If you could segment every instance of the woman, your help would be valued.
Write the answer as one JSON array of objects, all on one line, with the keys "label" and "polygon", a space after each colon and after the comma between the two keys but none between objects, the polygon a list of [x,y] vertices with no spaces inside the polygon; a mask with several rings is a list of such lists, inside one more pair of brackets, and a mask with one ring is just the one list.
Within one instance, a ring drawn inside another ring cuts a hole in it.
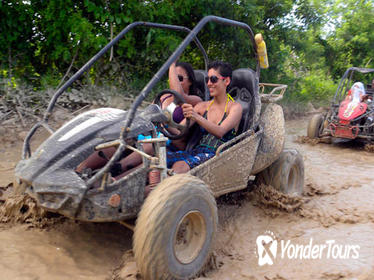
[{"label": "woman", "polygon": [[192,123],[195,122],[200,125],[203,135],[197,146],[190,151],[178,151],[172,152],[168,151],[168,156],[167,161],[168,167],[173,169],[175,173],[184,173],[214,156],[216,150],[219,146],[235,137],[242,115],[242,109],[241,105],[233,100],[227,93],[227,88],[231,81],[232,73],[231,65],[220,61],[216,61],[208,65],[208,76],[207,83],[212,99],[211,101],[197,103],[194,107],[190,104],[183,104],[182,106],[184,117],[190,119]]},{"label": "woman", "polygon": [[[192,66],[186,62],[174,62],[169,69],[169,88],[181,94],[187,103],[194,106],[203,100],[198,96],[199,93],[196,84],[196,80]],[[180,150],[184,150],[186,146],[186,141],[189,137],[188,136],[182,139],[172,141],[172,144],[168,143],[167,148],[173,151]],[[162,109],[165,109],[168,105],[174,101],[174,96],[171,94],[165,94],[160,98]],[[176,107],[173,114],[173,118],[174,122],[179,123],[184,119],[182,107]],[[171,133],[178,133],[177,129],[172,129]],[[146,149],[148,153],[151,150]]]},{"label": "woman", "polygon": [[[169,85],[170,89],[178,92],[184,97],[185,101],[193,106],[202,101],[202,99],[198,95],[198,90],[196,84],[196,80],[192,66],[186,62],[176,62],[178,63],[173,62],[169,69]],[[161,97],[161,101],[163,109],[167,107],[174,100],[174,96],[170,94],[166,94]]]}]

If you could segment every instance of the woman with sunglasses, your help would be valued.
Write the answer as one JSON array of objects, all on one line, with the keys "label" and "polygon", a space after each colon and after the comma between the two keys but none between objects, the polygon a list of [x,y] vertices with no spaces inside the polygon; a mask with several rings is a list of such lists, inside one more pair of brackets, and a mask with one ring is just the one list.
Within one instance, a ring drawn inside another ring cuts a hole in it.
[{"label": "woman with sunglasses", "polygon": [[[196,80],[192,66],[186,62],[179,62],[173,62],[169,69],[169,85],[170,89],[174,90],[181,94],[184,98],[187,103],[194,106],[203,100],[199,97],[199,91],[196,84]],[[184,150],[186,146],[186,141],[189,137],[189,134],[185,138],[177,140],[173,140],[172,143],[168,143],[167,148],[172,151]],[[173,102],[174,98],[173,94],[166,94],[160,97],[161,105],[162,109],[165,109],[169,104]],[[183,111],[181,107],[177,106],[173,113],[173,118],[174,122],[179,123],[184,119]],[[178,130],[174,129],[170,129],[172,133],[178,133]],[[147,152],[150,149],[146,149]]]},{"label": "woman with sunglasses", "polygon": [[175,173],[184,173],[214,156],[216,150],[219,146],[235,137],[242,115],[242,109],[241,105],[233,100],[227,92],[227,88],[231,81],[232,73],[231,64],[220,61],[215,61],[208,65],[208,76],[206,80],[212,100],[205,102],[200,102],[193,106],[187,103],[182,105],[183,113],[184,117],[190,119],[192,123],[197,123],[200,127],[203,135],[196,147],[190,151],[177,151],[173,152],[169,151],[167,161],[168,167],[173,169]]},{"label": "woman with sunglasses", "polygon": [[[198,95],[198,90],[196,84],[196,80],[192,66],[186,62],[173,62],[169,69],[169,83],[170,89],[174,90],[181,94],[184,97],[185,101],[193,106],[202,101],[202,100]],[[166,94],[161,97],[162,109],[166,108],[174,99],[174,96],[170,94]],[[182,118],[179,122],[184,118],[182,113]]]}]

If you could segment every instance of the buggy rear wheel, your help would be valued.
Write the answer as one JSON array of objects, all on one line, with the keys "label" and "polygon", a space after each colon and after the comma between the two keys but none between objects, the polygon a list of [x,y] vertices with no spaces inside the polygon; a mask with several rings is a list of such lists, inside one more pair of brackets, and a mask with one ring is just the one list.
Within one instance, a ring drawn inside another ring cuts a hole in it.
[{"label": "buggy rear wheel", "polygon": [[291,195],[301,195],[303,191],[304,181],[304,167],[302,155],[298,151],[294,149],[285,149],[281,154],[279,158],[271,165],[256,176],[256,180],[258,184],[264,184],[273,186],[274,188],[283,193]]},{"label": "buggy rear wheel", "polygon": [[183,173],[166,179],[155,188],[146,199],[137,219],[134,234],[134,252],[137,265],[144,279],[187,279],[199,273],[207,261],[212,249],[213,241],[215,237],[218,222],[216,202],[210,191],[202,181],[195,177]]},{"label": "buggy rear wheel", "polygon": [[323,124],[323,119],[324,121],[323,115],[319,114],[316,114],[310,119],[307,130],[307,136],[312,139],[315,138],[319,138],[322,132]]}]

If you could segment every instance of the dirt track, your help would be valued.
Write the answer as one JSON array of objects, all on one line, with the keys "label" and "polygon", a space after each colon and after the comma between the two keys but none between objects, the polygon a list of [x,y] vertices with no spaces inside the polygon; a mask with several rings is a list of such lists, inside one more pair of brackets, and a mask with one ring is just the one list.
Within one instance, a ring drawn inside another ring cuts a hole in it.
[{"label": "dirt track", "polygon": [[[302,199],[295,202],[286,198],[280,201],[276,195],[265,197],[259,190],[253,193],[230,196],[229,201],[221,199],[219,203],[220,225],[212,268],[200,279],[270,279],[274,280],[291,279],[374,279],[374,243],[372,239],[374,232],[374,174],[374,154],[364,151],[362,146],[344,143],[331,145],[325,144],[312,145],[295,143],[297,135],[305,135],[306,119],[286,122],[288,135],[286,146],[298,148],[304,156],[306,181],[305,193]],[[48,225],[43,229],[37,228],[28,223],[19,224],[0,223],[0,263],[1,279],[136,279],[136,269],[130,253],[132,233],[122,226],[115,224],[100,224],[78,223],[68,220],[56,219],[54,225]],[[273,265],[259,266],[256,254],[256,237],[270,231],[279,242],[289,240],[293,244],[308,245],[312,237],[313,244],[325,244],[329,240],[334,240],[336,244],[344,246],[359,245],[359,258],[327,258],[325,254],[321,259],[297,259],[281,258],[279,251]],[[0,186],[4,186],[12,181],[12,171],[20,155],[21,143],[3,142],[0,147]]]}]

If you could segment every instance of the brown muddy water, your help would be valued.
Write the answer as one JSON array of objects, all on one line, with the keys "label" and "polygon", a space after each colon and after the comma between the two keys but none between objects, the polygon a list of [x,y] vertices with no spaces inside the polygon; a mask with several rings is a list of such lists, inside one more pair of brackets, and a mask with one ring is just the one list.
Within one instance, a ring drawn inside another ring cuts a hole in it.
[{"label": "brown muddy water", "polygon": [[[303,155],[305,167],[305,190],[302,198],[296,199],[283,196],[264,186],[251,193],[241,193],[218,200],[220,225],[211,265],[199,279],[265,279],[269,280],[300,279],[321,279],[326,280],[349,279],[374,279],[374,154],[367,151],[361,145],[349,143],[325,144],[300,144],[297,137],[305,134],[307,119],[286,122],[287,135],[286,147],[297,148]],[[132,235],[131,231],[117,224],[111,223],[100,224],[76,222],[66,219],[54,217],[36,221],[31,217],[25,217],[20,223],[5,219],[0,224],[0,279],[140,279],[131,253]],[[13,169],[20,156],[21,142],[9,142],[5,136],[0,145],[0,186],[7,186],[13,179]],[[277,254],[264,252],[257,248],[256,242],[261,235],[271,238],[277,245]],[[271,258],[272,264],[259,265],[259,254],[264,261],[266,256]]]}]

